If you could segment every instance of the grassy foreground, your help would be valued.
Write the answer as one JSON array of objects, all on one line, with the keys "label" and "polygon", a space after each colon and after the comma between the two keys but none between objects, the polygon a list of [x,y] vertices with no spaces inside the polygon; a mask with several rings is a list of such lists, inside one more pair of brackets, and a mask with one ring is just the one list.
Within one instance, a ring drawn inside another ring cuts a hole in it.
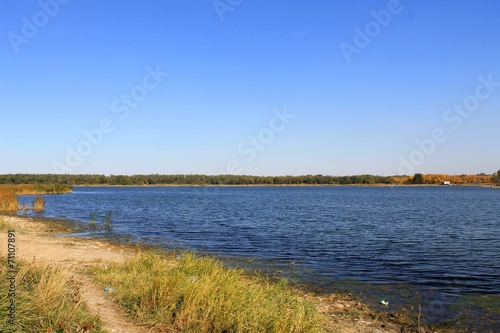
[{"label": "grassy foreground", "polygon": [[89,272],[97,283],[110,292],[117,303],[130,315],[141,324],[165,332],[196,332],[200,333],[219,332],[279,332],[283,333],[300,332],[324,332],[324,317],[318,313],[316,304],[306,299],[300,291],[290,288],[284,280],[274,284],[265,278],[246,276],[241,269],[231,269],[223,266],[221,262],[211,257],[198,257],[191,253],[187,253],[178,258],[148,252],[137,256],[123,264],[111,264],[107,266],[94,266]]},{"label": "grassy foreground", "polygon": [[[70,271],[60,268],[52,268],[18,260],[17,265],[19,270],[15,276],[16,285],[14,297],[9,297],[7,292],[0,293],[0,322],[1,332],[89,332],[98,333],[102,332],[100,319],[90,313],[81,299],[79,291],[71,277]],[[6,265],[0,265],[0,279],[1,291],[10,290],[10,279],[12,275]],[[16,320],[14,325],[9,322],[9,307],[11,303],[11,299],[15,299],[16,310]],[[1,262],[6,263],[7,257],[0,256]]]}]

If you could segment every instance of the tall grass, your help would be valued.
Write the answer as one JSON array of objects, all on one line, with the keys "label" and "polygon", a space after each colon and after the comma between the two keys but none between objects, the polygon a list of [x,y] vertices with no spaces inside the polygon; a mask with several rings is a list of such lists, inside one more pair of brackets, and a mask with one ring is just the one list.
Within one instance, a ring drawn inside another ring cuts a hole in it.
[{"label": "tall grass", "polygon": [[[55,184],[27,184],[25,185],[0,185],[0,211],[7,212],[13,212],[19,210],[17,195],[30,195],[49,194],[53,194],[68,193],[72,191],[71,187],[63,185]],[[42,199],[38,199],[37,206],[36,208],[34,204],[34,210],[41,208],[43,211]]]},{"label": "tall grass", "polygon": [[317,311],[314,303],[305,299],[300,292],[291,288],[285,282],[273,283],[263,277],[248,277],[239,269],[230,269],[223,266],[221,262],[209,257],[197,257],[189,252],[173,265],[165,256],[149,253],[135,257],[124,264],[112,264],[105,268],[97,266],[90,271],[96,281],[117,291],[112,296],[124,310],[141,323],[161,331],[195,332],[200,333],[273,332],[280,333],[303,332],[324,332],[324,319]]},{"label": "tall grass", "polygon": [[38,195],[37,195],[33,203],[33,211],[40,212],[44,211],[45,203],[46,203],[45,199]]},{"label": "tall grass", "polygon": [[73,189],[70,187],[65,185],[55,184],[30,184],[10,185],[6,185],[0,184],[0,192],[7,190],[12,190],[18,195],[25,195],[48,194],[55,194],[70,193]]},{"label": "tall grass", "polygon": [[97,227],[97,212],[95,211],[91,211],[89,221],[89,225],[92,229],[96,229]]},{"label": "tall grass", "polygon": [[[18,262],[19,270],[16,275],[16,293],[15,297],[16,311],[16,321],[14,325],[8,322],[9,305],[12,298],[8,297],[9,283],[8,279],[11,275],[6,265],[0,265],[0,284],[2,292],[0,294],[0,322],[1,332],[94,332],[103,332],[102,324],[99,318],[91,314],[82,301],[80,293],[71,277],[70,272],[64,269],[47,267],[32,263]],[[7,258],[0,256],[1,262],[7,262]]]},{"label": "tall grass", "polygon": [[109,231],[109,230],[113,229],[112,228],[110,223],[112,215],[112,211],[107,211],[105,215],[104,222],[103,220],[104,229]]},{"label": "tall grass", "polygon": [[0,211],[8,212],[17,211],[18,209],[18,200],[16,194],[13,190],[8,188],[4,189],[0,187]]}]

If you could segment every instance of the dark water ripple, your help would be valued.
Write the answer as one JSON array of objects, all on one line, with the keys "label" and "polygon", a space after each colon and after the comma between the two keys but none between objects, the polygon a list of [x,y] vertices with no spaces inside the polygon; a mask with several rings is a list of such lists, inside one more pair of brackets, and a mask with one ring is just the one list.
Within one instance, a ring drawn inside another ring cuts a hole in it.
[{"label": "dark water ripple", "polygon": [[114,233],[130,234],[146,239],[162,239],[166,246],[187,247],[228,256],[241,256],[272,260],[300,266],[307,279],[314,280],[321,276],[330,280],[349,279],[377,284],[411,283],[421,289],[456,296],[475,293],[500,295],[500,190],[472,187],[222,187],[149,187],[117,188],[79,187],[72,194],[48,196],[45,215],[87,221],[91,210],[105,211],[113,210]]}]

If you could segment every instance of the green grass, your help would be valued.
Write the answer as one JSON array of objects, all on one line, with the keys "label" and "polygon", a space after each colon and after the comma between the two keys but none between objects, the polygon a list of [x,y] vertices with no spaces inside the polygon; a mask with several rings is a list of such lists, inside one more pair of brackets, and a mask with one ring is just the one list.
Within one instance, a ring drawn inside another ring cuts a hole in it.
[{"label": "green grass", "polygon": [[112,227],[110,223],[112,215],[112,211],[107,211],[103,222],[104,228],[104,229],[109,231],[113,228]]},{"label": "green grass", "polygon": [[229,269],[216,259],[209,257],[198,257],[188,252],[179,259],[149,252],[131,259],[124,264],[112,264],[107,267],[95,266],[89,272],[101,286],[116,290],[112,294],[116,302],[132,317],[139,323],[163,331],[194,332],[200,333],[265,332],[287,333],[298,332],[324,332],[324,319],[317,311],[316,305],[304,297],[303,293],[288,286],[285,280],[274,283],[263,277],[249,277],[240,269]]},{"label": "green grass", "polygon": [[91,211],[89,221],[89,225],[92,229],[96,229],[97,227],[97,212],[95,211]]},{"label": "green grass", "polygon": [[[8,279],[11,275],[8,270],[6,264],[0,265],[0,284],[2,292],[0,294],[0,325],[5,333],[16,332],[85,332],[98,333],[103,332],[100,319],[92,315],[82,302],[79,291],[67,270],[17,261],[19,270],[16,275],[16,294],[14,298],[8,296],[7,292],[10,288],[10,283]],[[8,309],[11,299],[15,299],[16,309],[16,321],[14,325],[8,322]],[[1,263],[7,263],[7,258],[0,256]]]}]

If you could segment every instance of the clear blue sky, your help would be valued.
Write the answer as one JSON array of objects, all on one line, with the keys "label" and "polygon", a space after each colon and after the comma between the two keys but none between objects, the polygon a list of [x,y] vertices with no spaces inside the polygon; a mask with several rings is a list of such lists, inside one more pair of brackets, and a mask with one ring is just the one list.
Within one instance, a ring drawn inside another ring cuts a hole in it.
[{"label": "clear blue sky", "polygon": [[0,173],[58,173],[141,174],[237,173],[258,175],[315,174],[343,175],[368,173],[381,175],[404,173],[492,173],[500,168],[500,2],[492,0],[474,1],[360,1],[304,1],[276,2],[256,0],[180,1],[114,1],[43,0],[39,1],[3,1],[0,5]]}]

